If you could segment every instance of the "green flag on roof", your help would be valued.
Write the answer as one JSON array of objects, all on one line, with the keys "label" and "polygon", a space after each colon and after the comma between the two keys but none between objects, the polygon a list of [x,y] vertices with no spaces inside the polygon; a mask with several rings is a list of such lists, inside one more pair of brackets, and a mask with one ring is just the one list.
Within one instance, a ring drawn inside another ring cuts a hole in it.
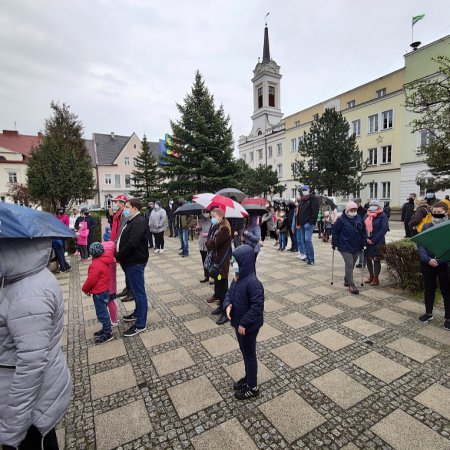
[{"label": "green flag on roof", "polygon": [[412,24],[413,26],[419,21],[425,17],[425,14],[421,14],[423,15],[418,15],[413,17],[412,20]]}]

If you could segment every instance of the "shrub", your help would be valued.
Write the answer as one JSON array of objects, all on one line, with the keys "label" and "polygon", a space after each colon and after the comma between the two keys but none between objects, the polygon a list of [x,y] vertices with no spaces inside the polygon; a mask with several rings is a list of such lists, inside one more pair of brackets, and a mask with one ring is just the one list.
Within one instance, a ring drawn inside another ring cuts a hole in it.
[{"label": "shrub", "polygon": [[423,287],[422,275],[419,266],[419,254],[415,243],[409,239],[404,239],[387,244],[384,249],[384,257],[389,271],[394,280],[402,289],[413,292],[417,292],[422,291]]}]

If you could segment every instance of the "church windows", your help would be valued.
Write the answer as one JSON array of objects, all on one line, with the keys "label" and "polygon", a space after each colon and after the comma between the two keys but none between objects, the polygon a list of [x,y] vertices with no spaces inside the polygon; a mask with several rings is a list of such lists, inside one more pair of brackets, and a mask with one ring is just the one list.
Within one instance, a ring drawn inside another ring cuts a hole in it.
[{"label": "church windows", "polygon": [[282,143],[278,143],[277,146],[277,156],[282,156]]},{"label": "church windows", "polygon": [[268,158],[272,158],[272,146],[269,146],[268,149]]},{"label": "church windows", "polygon": [[262,87],[260,87],[257,89],[258,103],[258,108],[262,108],[263,106],[263,91]]},{"label": "church windows", "polygon": [[275,107],[275,87],[273,86],[269,86],[269,102],[268,102],[270,107]]}]

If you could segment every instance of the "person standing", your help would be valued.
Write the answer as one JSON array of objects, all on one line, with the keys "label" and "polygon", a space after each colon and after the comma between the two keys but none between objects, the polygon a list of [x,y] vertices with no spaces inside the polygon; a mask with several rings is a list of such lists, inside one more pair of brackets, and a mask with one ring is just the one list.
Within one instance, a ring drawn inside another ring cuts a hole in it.
[{"label": "person standing", "polygon": [[414,213],[409,223],[409,227],[411,230],[411,235],[414,236],[421,232],[424,224],[431,222],[432,218],[428,205],[427,201],[424,199],[418,199],[417,204],[417,208]]},{"label": "person standing", "polygon": [[209,211],[205,210],[202,214],[202,216],[199,220],[196,230],[199,234],[199,249],[201,256],[202,261],[202,265],[204,272],[204,278],[200,280],[200,283],[205,283],[209,281],[209,272],[204,267],[204,265],[207,253],[206,242],[208,238],[209,233],[211,226],[211,215]]},{"label": "person standing", "polygon": [[60,285],[54,276],[47,268],[52,246],[52,238],[36,237],[32,239],[16,238],[9,238],[4,235],[1,241],[0,262],[0,338],[1,345],[0,360],[0,442],[3,446],[3,450],[28,449],[59,450],[55,428],[70,404],[72,386],[71,377],[61,345],[61,340],[64,324],[64,302]]},{"label": "person standing", "polygon": [[164,233],[167,227],[167,215],[165,209],[161,205],[160,201],[156,201],[150,215],[148,223],[150,233],[154,236],[155,242],[155,248],[154,253],[164,253]]},{"label": "person standing", "polygon": [[381,263],[380,246],[385,244],[385,236],[388,230],[388,219],[377,199],[371,199],[367,213],[364,221],[367,234],[367,244],[365,256],[368,270],[369,270],[369,278],[364,282],[373,286],[379,286],[379,275],[381,271]]},{"label": "person standing", "polygon": [[[418,245],[420,261],[420,269],[423,276],[424,284],[424,292],[425,314],[419,317],[420,322],[430,322],[433,318],[433,309],[437,285],[436,281],[438,278],[440,289],[444,303],[445,311],[445,316],[444,329],[450,331],[450,283],[449,270],[448,266],[449,262],[438,258],[424,246]],[[424,224],[422,232],[448,220],[448,208],[446,202],[438,202],[433,205],[431,212],[432,216],[432,222]]]},{"label": "person standing", "polygon": [[168,205],[169,206],[164,207],[167,217],[168,221],[169,237],[174,237],[174,227],[175,215],[173,210],[172,209],[173,202],[171,200]]},{"label": "person standing", "polygon": [[404,226],[405,233],[405,237],[408,238],[412,237],[411,229],[409,225],[409,223],[414,213],[415,206],[414,203],[414,199],[411,193],[406,203],[403,204],[401,211],[401,222],[403,222]]},{"label": "person standing", "polygon": [[260,250],[261,230],[260,226],[258,223],[258,216],[254,215],[250,215],[248,219],[248,223],[246,228],[243,233],[242,239],[242,243],[251,246],[254,250],[254,256],[255,272],[256,270],[256,260]]},{"label": "person standing", "polygon": [[87,242],[88,248],[94,241],[94,231],[97,226],[97,222],[95,220],[90,214],[88,208],[82,208],[81,212],[81,216],[77,219],[75,225],[75,229],[78,230],[80,221],[81,222],[86,222],[88,230],[89,230],[88,239],[88,244]]},{"label": "person standing", "polygon": [[69,216],[68,216],[64,213],[64,209],[63,207],[59,207],[56,212],[55,217],[61,222],[68,227],[69,227],[70,222],[69,220]]},{"label": "person standing", "polygon": [[169,208],[172,214],[172,217],[169,216],[169,225],[170,237],[174,237],[174,238],[178,237],[178,230],[176,224],[176,219],[175,211],[176,211],[178,207],[179,206],[172,201],[174,200],[170,200],[169,203]]},{"label": "person standing", "polygon": [[144,217],[148,227],[148,248],[153,249],[154,247],[153,234],[150,229],[149,224],[150,216],[153,210],[155,205],[154,202],[148,202]]},{"label": "person standing", "polygon": [[[367,213],[367,209],[362,206],[362,202],[361,198],[355,198],[353,201],[356,203],[358,207],[357,212],[358,216],[360,216],[362,221],[364,221],[364,219]],[[365,259],[364,250],[361,250],[359,254],[358,262],[355,267],[360,268],[364,268],[366,267],[366,263]]]},{"label": "person standing", "polygon": [[366,235],[363,220],[357,212],[358,205],[355,202],[351,201],[346,204],[345,211],[337,220],[333,226],[332,241],[332,245],[333,251],[337,248],[344,260],[345,268],[344,286],[348,287],[350,293],[355,294],[359,293],[354,281],[353,274],[354,267],[360,253],[363,249],[366,238]]},{"label": "person standing", "polygon": [[[189,231],[191,226],[193,222],[193,217],[190,215],[178,215],[177,220],[178,235],[179,235],[181,246],[179,255],[180,255],[184,258],[189,256]],[[179,199],[178,205],[181,206],[185,203],[183,199]]]},{"label": "person standing", "polygon": [[235,249],[242,244],[242,237],[244,229],[244,219],[242,218],[230,218],[229,221],[231,228],[232,235],[233,239],[233,244]]},{"label": "person standing", "polygon": [[76,221],[80,215],[79,216],[79,212],[77,208],[73,208],[72,212],[69,217],[69,225],[68,225],[71,230],[75,230],[75,225]]},{"label": "person standing", "polygon": [[303,241],[305,246],[307,265],[315,265],[315,259],[314,248],[312,238],[315,227],[319,209],[319,201],[315,195],[311,194],[310,189],[308,185],[304,185],[302,188],[302,199],[299,208],[297,218],[297,224],[300,228]]},{"label": "person standing", "polygon": [[295,206],[295,211],[293,221],[293,226],[295,226],[295,231],[297,244],[297,248],[299,253],[297,257],[298,258],[303,261],[307,260],[304,240],[304,236],[301,230],[301,226],[297,224],[299,209],[301,202],[302,197],[299,194],[296,199]]},{"label": "person standing", "polygon": [[257,368],[256,341],[259,330],[263,325],[264,319],[264,289],[262,284],[257,278],[254,270],[253,259],[253,249],[247,245],[242,245],[233,252],[233,267],[235,276],[227,293],[224,302],[227,318],[235,330],[240,350],[244,359],[245,373],[244,377],[234,383],[235,397],[239,400],[243,400],[258,396],[259,392],[257,381]]},{"label": "person standing", "polygon": [[231,235],[231,227],[225,216],[224,212],[217,207],[211,213],[212,218],[211,223],[217,226],[212,236],[207,240],[206,245],[207,249],[213,252],[212,261],[219,265],[219,272],[214,281],[214,294],[213,298],[219,299],[219,306],[212,313],[220,316],[216,322],[218,325],[222,325],[228,321],[223,305],[224,300],[228,289],[228,278],[229,272],[232,236]]},{"label": "person standing", "polygon": [[117,247],[116,259],[122,266],[125,272],[131,291],[136,303],[135,312],[123,317],[123,322],[136,322],[122,335],[125,337],[130,337],[146,330],[148,307],[147,297],[145,289],[144,276],[145,267],[149,258],[147,228],[147,224],[144,217],[140,213],[142,206],[141,202],[137,199],[129,199],[126,203],[123,213],[126,221],[117,242]]},{"label": "person standing", "polygon": [[291,241],[291,247],[289,251],[292,252],[297,252],[298,250],[298,246],[296,237],[295,226],[295,212],[296,208],[293,202],[291,201],[288,205],[288,211],[287,215],[288,223],[288,230]]}]

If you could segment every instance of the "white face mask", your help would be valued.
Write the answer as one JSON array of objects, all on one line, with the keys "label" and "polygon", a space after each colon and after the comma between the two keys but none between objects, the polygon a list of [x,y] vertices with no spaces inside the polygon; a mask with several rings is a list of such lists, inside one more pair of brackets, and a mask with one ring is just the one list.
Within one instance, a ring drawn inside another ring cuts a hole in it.
[{"label": "white face mask", "polygon": [[233,264],[233,268],[235,273],[238,274],[239,272],[239,266],[237,262],[235,261]]},{"label": "white face mask", "polygon": [[375,211],[379,209],[378,206],[372,205],[374,206],[369,206],[368,210],[371,211]]},{"label": "white face mask", "polygon": [[353,218],[357,215],[357,212],[352,212],[348,211],[347,214],[348,217]]},{"label": "white face mask", "polygon": [[308,190],[304,190],[303,192],[303,196],[309,196],[310,195],[310,191]]}]

